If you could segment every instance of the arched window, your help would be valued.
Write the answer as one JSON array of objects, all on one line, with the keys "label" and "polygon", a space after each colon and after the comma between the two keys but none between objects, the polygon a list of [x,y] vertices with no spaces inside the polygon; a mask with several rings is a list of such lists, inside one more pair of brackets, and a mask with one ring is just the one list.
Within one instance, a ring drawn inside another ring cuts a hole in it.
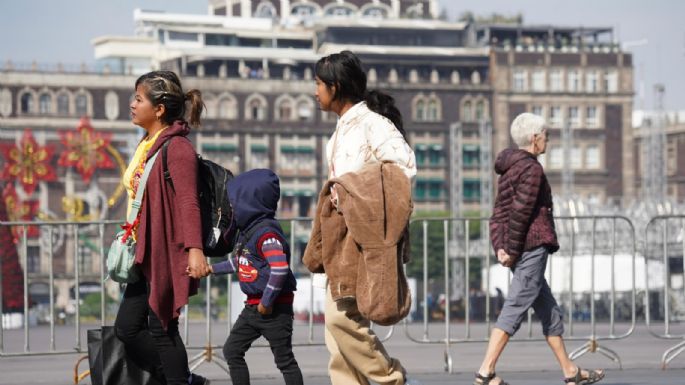
[{"label": "arched window", "polygon": [[314,117],[314,112],[315,108],[314,103],[310,97],[304,96],[300,96],[297,101],[297,116],[300,121],[313,121]]},{"label": "arched window", "polygon": [[467,122],[472,122],[473,120],[473,114],[472,105],[471,101],[467,101],[463,103],[462,114],[462,121]]},{"label": "arched window", "polygon": [[367,6],[363,7],[361,12],[363,17],[377,19],[383,19],[388,18],[389,12],[387,7],[384,7],[379,4],[370,4]]},{"label": "arched window", "polygon": [[70,113],[70,103],[69,96],[70,95],[65,92],[63,92],[58,94],[57,99],[57,111],[58,115],[63,116],[68,116]]},{"label": "arched window", "polygon": [[75,111],[77,116],[80,117],[87,116],[88,114],[88,97],[86,94],[82,93],[76,96],[75,101]]},{"label": "arched window", "polygon": [[285,97],[277,102],[277,113],[276,120],[281,121],[292,121],[294,116],[294,110],[293,112],[294,107],[292,99],[288,97]]},{"label": "arched window", "polygon": [[354,17],[357,11],[353,5],[342,3],[338,3],[334,4],[328,6],[324,8],[324,16],[341,17]]},{"label": "arched window", "polygon": [[20,102],[20,109],[21,113],[28,114],[33,112],[34,110],[34,99],[32,94],[28,92],[25,92],[25,93],[21,95]]},{"label": "arched window", "polygon": [[440,118],[440,109],[439,105],[440,101],[436,98],[434,97],[429,101],[428,106],[427,120],[432,121],[434,122],[439,120]]},{"label": "arched window", "polygon": [[238,107],[236,99],[231,95],[225,95],[220,97],[218,104],[218,116],[223,119],[234,120],[238,118]]},{"label": "arched window", "polygon": [[316,15],[318,13],[319,9],[317,4],[307,3],[297,3],[292,6],[291,11],[291,15],[303,18],[309,18]]},{"label": "arched window", "polygon": [[420,99],[415,102],[415,120],[418,121],[422,121],[426,120],[426,104],[423,98]]},{"label": "arched window", "polygon": [[42,114],[50,114],[52,111],[52,99],[50,94],[44,93],[40,95],[39,100],[39,113]]},{"label": "arched window", "polygon": [[276,17],[277,13],[276,9],[272,3],[268,1],[262,1],[257,7],[254,15],[258,18],[267,18],[272,19]]},{"label": "arched window", "polygon": [[484,101],[481,100],[476,103],[475,116],[475,120],[479,122],[485,119],[485,108]]},{"label": "arched window", "polygon": [[267,104],[266,100],[263,96],[258,94],[254,94],[247,98],[246,103],[246,111],[245,116],[246,120],[262,121],[266,120],[267,112]]}]

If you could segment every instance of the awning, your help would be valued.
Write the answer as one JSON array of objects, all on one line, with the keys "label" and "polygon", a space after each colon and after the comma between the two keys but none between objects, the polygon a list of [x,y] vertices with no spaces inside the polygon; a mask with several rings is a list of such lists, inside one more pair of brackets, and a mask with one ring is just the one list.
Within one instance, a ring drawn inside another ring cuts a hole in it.
[{"label": "awning", "polygon": [[250,146],[252,152],[265,152],[269,149],[268,148],[266,145],[262,144],[252,144],[251,147]]}]

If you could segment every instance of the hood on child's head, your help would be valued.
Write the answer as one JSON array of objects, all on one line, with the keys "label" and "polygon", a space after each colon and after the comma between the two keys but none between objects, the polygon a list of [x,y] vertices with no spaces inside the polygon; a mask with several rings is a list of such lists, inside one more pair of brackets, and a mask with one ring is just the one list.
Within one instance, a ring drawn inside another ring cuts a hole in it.
[{"label": "hood on child's head", "polygon": [[278,176],[272,171],[268,169],[254,169],[239,175],[227,183],[229,199],[233,210],[235,222],[239,229],[244,230],[248,228],[251,224],[263,219],[274,219],[280,195],[280,186]]}]

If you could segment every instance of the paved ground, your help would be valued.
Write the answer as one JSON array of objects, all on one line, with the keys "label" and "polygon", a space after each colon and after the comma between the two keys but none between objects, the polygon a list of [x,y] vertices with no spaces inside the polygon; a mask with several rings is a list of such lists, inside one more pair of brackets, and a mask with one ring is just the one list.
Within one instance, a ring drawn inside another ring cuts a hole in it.
[{"label": "paved ground", "polygon": [[[659,368],[663,351],[683,340],[663,340],[652,337],[644,326],[638,325],[634,333],[624,340],[600,342],[600,347],[613,350],[620,356],[623,369],[599,352],[586,354],[575,360],[583,367],[605,367],[609,373],[603,384],[624,385],[685,385],[685,353],[674,359],[665,372]],[[458,384],[470,384],[485,348],[485,342],[454,342],[448,350],[452,357],[453,374],[444,372],[445,343],[417,343],[408,338],[404,326],[398,326],[385,345],[392,356],[399,358],[412,375],[427,385]],[[520,341],[529,333],[524,325],[518,339],[506,349],[497,371],[513,384],[539,385],[546,384],[562,384],[561,376],[546,344],[541,341]],[[72,353],[63,355],[18,356],[0,357],[0,385],[30,384],[41,385],[62,385],[73,384],[73,366],[80,354]],[[330,383],[326,375],[327,352],[324,346],[300,346],[295,347],[296,356],[305,376],[305,384],[321,385]],[[256,346],[248,352],[247,360],[252,372],[253,384],[273,385],[283,383],[274,365],[270,350]],[[44,352],[49,350],[50,336],[48,326],[30,329],[30,351]],[[55,343],[57,350],[74,350],[76,332],[74,326],[61,326],[56,329]],[[228,375],[219,368],[215,362],[202,362],[195,371],[212,379],[215,385],[229,384]],[[24,334],[22,330],[5,331],[3,341],[5,353],[21,353],[24,348]],[[574,331],[579,340],[567,341],[569,351],[582,346],[591,332],[587,324],[577,324]],[[206,333],[206,326],[192,323],[189,333],[189,345],[202,346]],[[226,334],[226,325],[213,325],[211,341],[217,345],[222,344]],[[430,324],[428,339],[440,340],[446,328],[440,324]],[[305,325],[296,326],[296,342],[308,344],[308,331]],[[485,325],[474,325],[468,335],[479,340],[486,335]],[[413,324],[407,330],[413,339],[423,339],[423,330],[421,324]],[[455,324],[451,333],[452,339],[463,339],[467,333],[463,325]],[[321,325],[316,325],[313,335],[315,344],[323,341]],[[672,325],[671,334],[685,334],[685,326]],[[629,331],[629,325],[616,325],[615,334],[619,335]],[[97,325],[83,325],[81,347],[85,349],[85,330]],[[607,328],[599,328],[597,335],[609,335]],[[533,325],[533,337],[537,337],[539,326]],[[388,335],[388,329],[378,329],[379,335]],[[202,350],[190,349],[190,356],[196,355]],[[80,369],[87,369],[85,361]]]}]

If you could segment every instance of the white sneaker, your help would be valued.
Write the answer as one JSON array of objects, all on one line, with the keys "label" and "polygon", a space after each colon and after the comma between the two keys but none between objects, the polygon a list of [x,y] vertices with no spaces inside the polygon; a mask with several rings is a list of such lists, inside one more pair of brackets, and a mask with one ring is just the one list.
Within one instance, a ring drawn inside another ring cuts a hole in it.
[{"label": "white sneaker", "polygon": [[417,379],[416,378],[406,377],[405,378],[405,385],[423,385],[423,383]]}]

